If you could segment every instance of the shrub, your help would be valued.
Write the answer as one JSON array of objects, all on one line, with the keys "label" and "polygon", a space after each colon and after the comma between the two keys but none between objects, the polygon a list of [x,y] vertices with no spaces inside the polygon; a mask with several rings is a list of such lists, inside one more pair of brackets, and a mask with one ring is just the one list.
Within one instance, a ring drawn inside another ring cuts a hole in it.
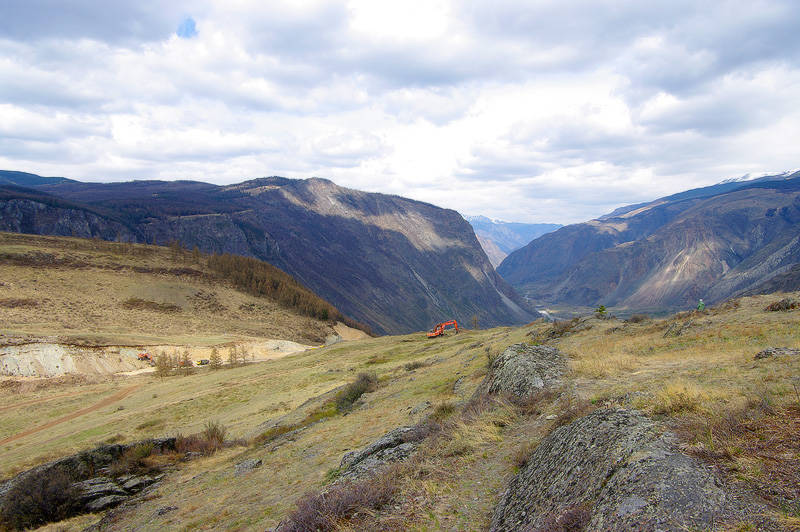
[{"label": "shrub", "polygon": [[414,362],[407,363],[403,366],[406,371],[412,371],[419,368],[425,367],[427,364],[423,361],[412,361]]},{"label": "shrub", "polygon": [[649,320],[649,316],[646,314],[634,314],[630,316],[630,317],[627,321],[631,323],[639,323],[644,322]]},{"label": "shrub", "polygon": [[673,414],[685,412],[693,412],[698,411],[706,398],[704,393],[696,386],[690,383],[673,382],[665,386],[657,392],[654,400],[653,413],[658,414]]},{"label": "shrub", "polygon": [[296,509],[275,530],[279,532],[297,532],[316,531],[325,532],[337,529],[344,521],[351,520],[368,510],[378,510],[393,501],[397,491],[396,483],[393,474],[382,474],[364,480],[345,482],[335,485],[326,492],[318,493],[309,493],[296,502]]},{"label": "shrub", "polygon": [[363,394],[376,388],[378,380],[376,373],[370,373],[362,372],[357,377],[356,381],[349,384],[340,392],[337,395],[335,401],[336,407],[339,412],[344,412],[349,410],[352,406]]},{"label": "shrub", "polygon": [[785,298],[778,301],[774,302],[767,306],[764,310],[767,311],[787,311],[795,309],[800,307],[800,302],[789,298]]},{"label": "shrub", "polygon": [[160,303],[139,298],[133,298],[133,297],[126,300],[121,304],[123,308],[135,310],[148,310],[165,313],[175,313],[183,311],[180,306],[170,303]]},{"label": "shrub", "polygon": [[210,443],[215,444],[219,447],[224,444],[227,433],[227,429],[223,425],[216,421],[208,421],[205,425],[204,429],[201,434],[204,439]]},{"label": "shrub", "polygon": [[73,480],[64,472],[55,468],[32,474],[18,483],[6,494],[4,503],[0,511],[0,524],[5,528],[12,530],[20,530],[37,527],[48,522],[60,521],[73,515],[80,510],[79,494],[76,489],[72,487]]},{"label": "shrub", "polygon": [[5,298],[0,300],[0,307],[9,308],[34,308],[38,306],[38,302],[36,300],[28,298]]},{"label": "shrub", "polygon": [[433,420],[441,422],[445,420],[454,414],[456,410],[456,405],[452,402],[444,402],[437,405],[434,409],[430,416]]},{"label": "shrub", "polygon": [[145,442],[128,449],[115,461],[109,467],[109,474],[114,477],[120,476],[126,474],[150,473],[155,471],[159,468],[153,466],[147,459],[153,454],[154,446],[152,442]]}]

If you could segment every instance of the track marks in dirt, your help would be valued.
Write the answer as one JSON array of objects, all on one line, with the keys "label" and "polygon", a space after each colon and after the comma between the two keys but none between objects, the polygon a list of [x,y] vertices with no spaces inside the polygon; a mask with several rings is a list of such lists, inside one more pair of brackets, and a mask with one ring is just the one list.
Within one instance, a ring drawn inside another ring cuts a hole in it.
[{"label": "track marks in dirt", "polygon": [[95,404],[44,424],[11,436],[0,441],[0,446],[19,439],[53,427],[110,405],[121,400],[141,386],[135,385],[123,389],[115,394],[106,398]]}]

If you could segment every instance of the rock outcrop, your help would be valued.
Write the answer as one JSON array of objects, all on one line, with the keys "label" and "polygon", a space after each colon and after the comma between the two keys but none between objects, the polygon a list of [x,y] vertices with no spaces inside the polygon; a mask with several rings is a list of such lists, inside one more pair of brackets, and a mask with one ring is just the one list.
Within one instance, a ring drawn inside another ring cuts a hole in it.
[{"label": "rock outcrop", "polygon": [[776,356],[783,356],[785,355],[796,356],[800,355],[800,349],[785,347],[770,347],[761,351],[754,356],[755,360],[761,359],[768,358]]},{"label": "rock outcrop", "polygon": [[413,454],[419,446],[419,439],[415,437],[416,427],[398,427],[362,449],[345,454],[340,463],[341,478],[360,478],[372,474],[387,464],[404,460]]},{"label": "rock outcrop", "polygon": [[523,343],[511,345],[492,362],[489,373],[475,393],[483,393],[505,395],[519,399],[523,399],[530,396],[543,389],[555,387],[560,383],[565,367],[565,358],[557,348],[548,346],[530,346]]},{"label": "rock outcrop", "polygon": [[0,485],[0,510],[4,510],[8,497],[13,498],[15,492],[28,490],[31,479],[42,479],[64,477],[72,480],[72,487],[78,500],[74,507],[75,513],[95,512],[107,509],[126,501],[147,487],[159,481],[162,477],[153,477],[146,475],[124,475],[117,478],[106,476],[110,465],[121,457],[127,450],[143,444],[152,445],[155,453],[175,450],[175,438],[163,438],[127,444],[104,445],[91,450],[85,451],[44,464],[23,472]]},{"label": "rock outcrop", "polygon": [[680,452],[673,434],[661,430],[658,425],[637,411],[611,408],[596,411],[554,431],[542,440],[518,475],[514,477],[496,509],[491,526],[491,531],[537,530],[578,509],[583,513],[583,530],[671,530],[708,529],[739,514],[740,510],[717,481],[711,470],[695,459]]}]

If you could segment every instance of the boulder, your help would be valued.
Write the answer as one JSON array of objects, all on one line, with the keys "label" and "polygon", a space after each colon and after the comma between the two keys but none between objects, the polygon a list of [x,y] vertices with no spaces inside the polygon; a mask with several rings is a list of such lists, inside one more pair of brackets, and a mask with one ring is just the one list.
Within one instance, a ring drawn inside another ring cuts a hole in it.
[{"label": "boulder", "polygon": [[238,476],[251,471],[262,466],[262,459],[248,459],[236,464],[234,472],[236,476]]},{"label": "boulder", "polygon": [[791,355],[795,356],[800,355],[800,349],[791,348],[785,347],[769,347],[760,352],[756,354],[754,358],[757,360],[771,357],[776,356],[787,355]]},{"label": "boulder", "polygon": [[710,529],[732,511],[731,502],[710,469],[677,449],[675,435],[661,430],[656,424],[637,411],[610,408],[596,411],[554,431],[542,440],[520,472],[513,478],[495,510],[491,525],[491,531],[533,530],[544,529],[561,519],[581,517],[583,530],[663,530]]},{"label": "boulder", "polygon": [[415,427],[397,427],[363,449],[345,454],[340,463],[340,468],[343,478],[357,478],[365,476],[374,472],[388,463],[404,460],[414,453],[418,447],[420,441],[414,441]]},{"label": "boulder", "polygon": [[492,363],[488,374],[478,389],[476,393],[500,394],[522,399],[532,395],[540,390],[557,386],[560,382],[565,369],[565,358],[557,348],[548,346],[532,346],[522,343],[510,346],[499,356]]}]

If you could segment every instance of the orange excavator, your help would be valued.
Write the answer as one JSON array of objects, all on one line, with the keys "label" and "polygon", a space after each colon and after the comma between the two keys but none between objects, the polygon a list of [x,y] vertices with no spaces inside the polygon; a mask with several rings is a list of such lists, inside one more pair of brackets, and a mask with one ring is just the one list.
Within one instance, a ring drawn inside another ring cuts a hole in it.
[{"label": "orange excavator", "polygon": [[452,325],[457,333],[459,332],[458,327],[457,321],[454,319],[448,321],[437,324],[431,331],[427,332],[427,337],[432,338],[444,335],[446,327]]}]

